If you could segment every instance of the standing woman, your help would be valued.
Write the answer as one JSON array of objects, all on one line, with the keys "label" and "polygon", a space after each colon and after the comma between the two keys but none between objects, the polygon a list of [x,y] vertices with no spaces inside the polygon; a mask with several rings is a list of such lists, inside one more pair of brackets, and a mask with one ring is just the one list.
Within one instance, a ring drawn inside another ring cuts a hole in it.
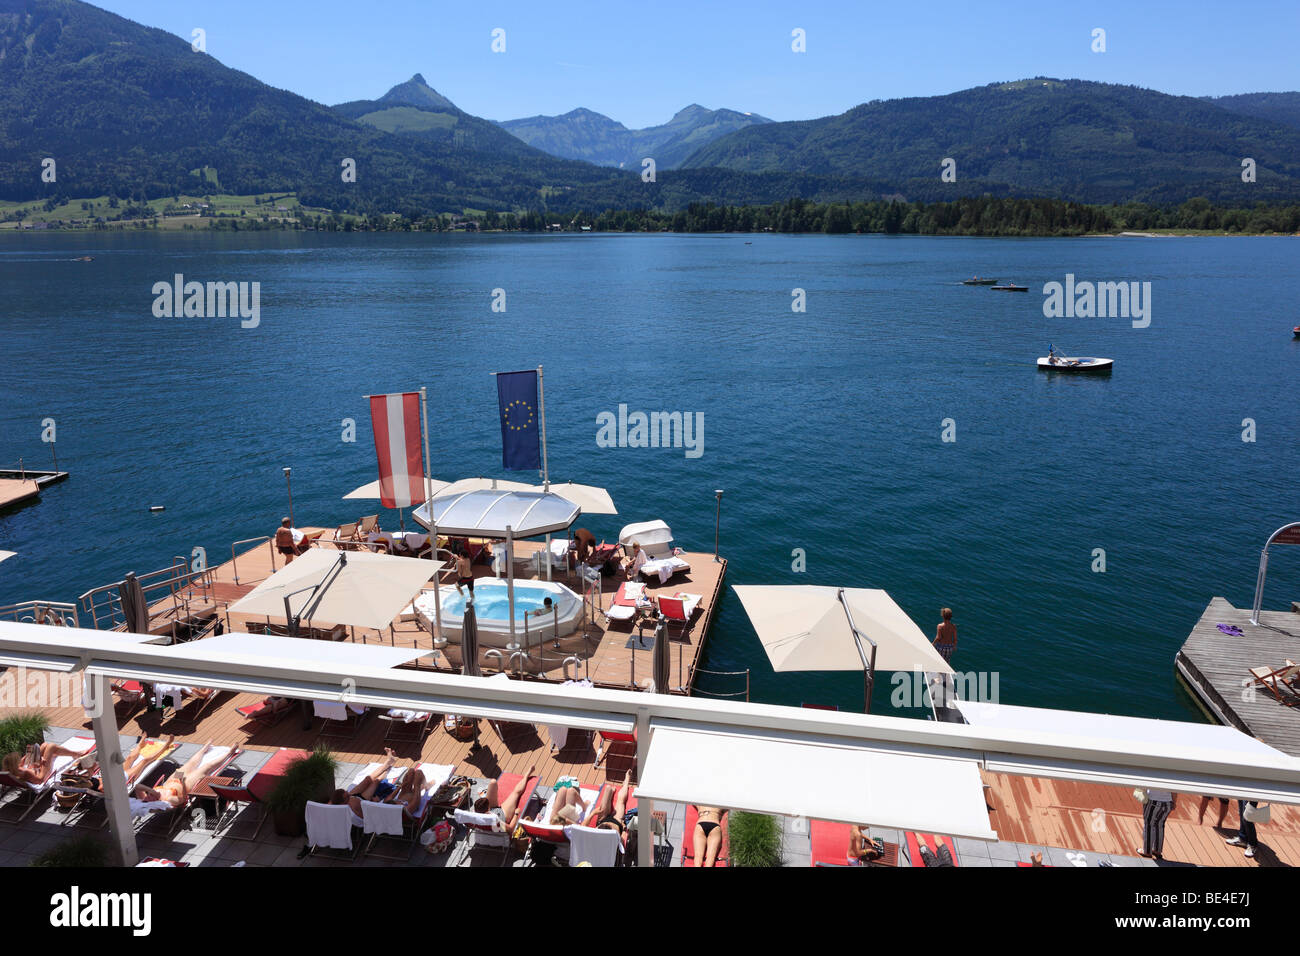
[{"label": "standing woman", "polygon": [[952,621],[953,611],[946,607],[941,610],[942,619],[937,628],[933,644],[935,649],[943,658],[946,662],[950,662],[957,643],[957,635],[956,626]]},{"label": "standing woman", "polygon": [[1143,846],[1138,852],[1141,857],[1163,859],[1162,852],[1166,821],[1174,807],[1175,797],[1170,791],[1146,789],[1147,798],[1143,810]]}]

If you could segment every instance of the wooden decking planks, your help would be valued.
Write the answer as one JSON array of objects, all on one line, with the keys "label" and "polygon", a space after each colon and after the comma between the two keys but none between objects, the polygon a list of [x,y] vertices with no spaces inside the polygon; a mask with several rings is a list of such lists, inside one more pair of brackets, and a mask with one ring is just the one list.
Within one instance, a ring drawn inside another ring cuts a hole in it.
[{"label": "wooden decking planks", "polygon": [[38,484],[32,480],[10,479],[0,479],[0,509],[34,498],[39,494],[40,489]]},{"label": "wooden decking planks", "polygon": [[[643,685],[651,670],[652,629],[646,627],[644,644],[637,641],[639,629],[629,623],[609,622],[599,616],[583,631],[561,640],[561,648],[543,647],[545,656],[528,669],[533,676],[554,681],[564,680],[563,659],[575,654],[586,661],[582,673],[601,685],[626,688]],[[690,687],[722,590],[727,561],[715,562],[711,554],[685,553],[692,569],[676,574],[668,583],[647,585],[650,595],[684,592],[702,596],[685,641],[676,625],[670,628],[670,678],[673,689]],[[262,543],[213,569],[210,596],[216,609],[222,610],[256,585],[283,566],[282,558],[273,554],[269,546]],[[354,639],[402,646],[431,647],[430,635],[414,622],[397,620],[381,635],[357,630]],[[601,580],[603,608],[608,608],[622,580],[614,576]],[[438,657],[438,665],[460,668],[459,644],[450,644]],[[515,543],[517,555],[528,556],[544,547],[542,542],[522,541]],[[263,619],[227,614],[232,629],[241,630]],[[579,590],[576,579],[556,570],[554,579]],[[475,577],[492,577],[491,567],[474,564]],[[453,579],[449,572],[443,576],[444,587]],[[487,669],[492,669],[492,658],[482,659]],[[519,580],[532,580],[532,574],[520,575]],[[317,628],[333,622],[315,621]],[[272,622],[283,623],[283,619],[272,618]],[[304,528],[305,533],[320,529]]]},{"label": "wooden decking planks", "polygon": [[[1003,841],[1132,856],[1142,847],[1142,808],[1130,788],[984,772],[992,826]],[[1235,802],[1231,803],[1222,830],[1215,829],[1219,802],[1211,800],[1202,823],[1196,822],[1201,798],[1181,794],[1166,826],[1164,855],[1166,862],[1222,867],[1245,866],[1300,866],[1300,807],[1273,805],[1271,822],[1258,828],[1260,846],[1254,859],[1245,858],[1241,849],[1227,846],[1224,840],[1237,832],[1238,816]]]},{"label": "wooden decking planks", "polygon": [[[1252,685],[1250,667],[1280,667],[1286,659],[1300,662],[1300,616],[1292,612],[1263,611],[1258,627],[1249,623],[1250,611],[1236,608],[1221,596],[1213,598],[1176,657],[1176,667],[1188,685],[1218,720],[1237,728],[1286,753],[1300,757],[1300,706],[1287,706],[1279,702],[1264,688]],[[1220,623],[1237,627],[1243,632],[1241,637],[1226,634],[1216,626]]]}]

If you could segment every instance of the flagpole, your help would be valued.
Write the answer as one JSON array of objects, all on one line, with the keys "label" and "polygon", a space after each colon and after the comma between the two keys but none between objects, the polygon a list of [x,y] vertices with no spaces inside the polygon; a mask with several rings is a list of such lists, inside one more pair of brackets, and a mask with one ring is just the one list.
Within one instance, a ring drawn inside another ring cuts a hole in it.
[{"label": "flagpole", "polygon": [[428,438],[426,389],[422,386],[419,391],[421,404],[422,434],[424,457],[424,474],[426,486],[426,504],[430,527],[431,543],[431,554],[436,568],[433,577],[435,594],[435,642],[443,640],[441,625],[440,568],[437,527],[432,505],[433,495],[429,464],[430,464]]},{"label": "flagpole", "polygon": [[[541,436],[543,491],[549,493],[549,476],[547,456],[545,411],[543,377],[543,366],[539,365],[537,369],[538,379],[539,413]],[[548,532],[545,539],[545,550],[544,555],[548,581],[552,580],[551,554],[550,553],[551,536]]]},{"label": "flagpole", "polygon": [[549,478],[547,458],[546,427],[543,378],[543,368],[540,364],[537,369],[538,377],[538,388],[541,434],[542,465],[543,491],[549,491]]}]

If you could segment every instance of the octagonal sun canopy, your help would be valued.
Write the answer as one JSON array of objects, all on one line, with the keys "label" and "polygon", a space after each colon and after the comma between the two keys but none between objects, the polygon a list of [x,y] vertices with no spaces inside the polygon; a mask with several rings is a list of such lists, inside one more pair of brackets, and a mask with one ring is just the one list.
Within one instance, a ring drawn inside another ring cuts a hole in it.
[{"label": "octagonal sun canopy", "polygon": [[[577,504],[557,494],[537,491],[497,490],[483,489],[437,497],[432,502],[434,521],[440,534],[505,538],[509,527],[515,538],[527,538],[567,530],[582,511]],[[427,505],[422,505],[411,512],[413,518],[426,529],[431,527]]]}]

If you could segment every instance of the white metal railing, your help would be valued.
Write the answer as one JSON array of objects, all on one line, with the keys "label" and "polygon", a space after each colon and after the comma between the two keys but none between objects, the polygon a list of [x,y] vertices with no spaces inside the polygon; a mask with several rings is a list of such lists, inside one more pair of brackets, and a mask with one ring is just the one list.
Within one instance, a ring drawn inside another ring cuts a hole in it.
[{"label": "white metal railing", "polygon": [[[151,620],[166,615],[175,623],[186,622],[197,614],[194,606],[197,601],[205,608],[213,604],[211,593],[213,581],[211,568],[191,569],[184,557],[175,557],[171,566],[136,576],[144,594],[146,606],[150,609]],[[126,581],[118,581],[89,590],[79,597],[79,604],[90,619],[92,628],[110,630],[126,625],[121,602],[121,588]],[[155,606],[170,598],[171,606],[159,612]]]},{"label": "white metal railing", "polygon": [[0,620],[10,620],[22,623],[33,623],[60,626],[80,627],[77,606],[71,603],[46,601],[26,601],[0,607]]},{"label": "white metal railing", "polygon": [[236,548],[241,545],[267,542],[271,557],[271,570],[273,574],[276,570],[276,551],[273,536],[264,535],[256,537],[233,542],[231,546],[232,562],[232,571],[235,584],[240,584],[237,563]]}]

